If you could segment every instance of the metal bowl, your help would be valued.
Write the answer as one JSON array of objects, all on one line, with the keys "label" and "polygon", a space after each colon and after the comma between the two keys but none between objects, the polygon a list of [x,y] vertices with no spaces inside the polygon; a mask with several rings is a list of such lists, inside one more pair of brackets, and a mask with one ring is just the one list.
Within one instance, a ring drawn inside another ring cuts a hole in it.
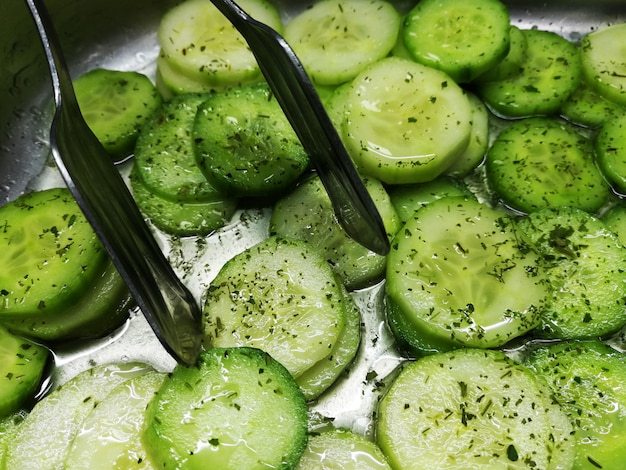
[{"label": "metal bowl", "polygon": [[[41,184],[40,174],[55,173],[48,164],[48,132],[52,116],[51,87],[42,50],[26,5],[18,0],[2,0],[0,8],[0,205]],[[181,0],[49,0],[48,4],[72,73],[75,77],[95,67],[140,71],[154,78],[158,47],[156,35],[157,26],[163,14]],[[380,286],[354,294],[363,313],[366,332],[361,350],[348,378],[344,379],[312,407],[323,417],[333,417],[335,424],[366,433],[371,429],[372,416],[380,386],[379,380],[392,371],[402,359],[393,347],[393,341],[382,320]],[[227,258],[263,237],[269,211],[243,211],[217,236],[208,238],[200,250],[194,240],[173,241],[164,236],[160,240],[187,284],[198,296]],[[535,27],[556,32],[574,42],[590,31],[615,23],[626,21],[626,0],[550,0],[505,0],[509,7],[513,24],[524,29]],[[56,369],[51,380],[58,382],[98,362],[133,360],[143,360],[165,370],[173,366],[171,359],[164,353],[140,315],[136,313],[122,329],[96,342],[74,345],[55,352]],[[311,1],[279,0],[278,5],[286,19],[307,6]],[[405,12],[415,2],[400,0],[394,3]]]}]

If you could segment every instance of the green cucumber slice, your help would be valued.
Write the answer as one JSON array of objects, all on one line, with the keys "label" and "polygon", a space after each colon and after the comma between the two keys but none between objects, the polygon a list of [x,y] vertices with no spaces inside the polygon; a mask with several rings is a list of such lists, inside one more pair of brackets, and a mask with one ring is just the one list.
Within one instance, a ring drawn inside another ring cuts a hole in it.
[{"label": "green cucumber slice", "polygon": [[622,245],[626,247],[626,206],[620,201],[609,209],[602,215],[601,220],[606,224],[607,228],[613,231]]},{"label": "green cucumber slice", "polygon": [[117,365],[113,364],[100,365],[80,373],[45,397],[35,405],[28,416],[20,425],[14,438],[7,448],[6,461],[6,470],[22,470],[26,469],[55,470],[62,468],[73,440],[76,436],[84,419],[117,385],[138,375],[143,374],[152,369],[142,364],[129,363]]},{"label": "green cucumber slice", "polygon": [[161,197],[177,202],[191,202],[212,201],[222,195],[207,180],[196,161],[195,148],[192,133],[193,125],[198,108],[211,94],[194,94],[176,96],[165,103],[155,111],[140,133],[135,150],[134,169],[148,189]]},{"label": "green cucumber slice", "polygon": [[626,459],[626,418],[623,413],[626,408],[626,389],[623,385],[626,380],[626,364],[623,354],[598,341],[572,341],[547,345],[535,349],[525,361],[526,365],[547,381],[557,401],[572,423],[576,445],[575,469],[590,469],[619,470]]},{"label": "green cucumber slice", "polygon": [[393,468],[398,470],[492,468],[521,469],[572,469],[575,451],[571,425],[568,418],[553,400],[547,384],[536,379],[533,372],[497,351],[489,350],[462,349],[457,351],[428,356],[406,365],[394,381],[379,405],[376,435],[377,441]]},{"label": "green cucumber slice", "polygon": [[600,128],[607,121],[612,118],[626,113],[626,107],[623,106],[606,99],[593,88],[586,80],[582,80],[579,86],[568,98],[561,107],[560,112],[562,117],[573,124],[594,129]]},{"label": "green cucumber slice", "polygon": [[225,225],[232,217],[237,207],[237,201],[233,198],[215,192],[213,201],[206,196],[203,201],[172,201],[150,190],[140,177],[134,167],[130,175],[131,186],[133,195],[138,206],[144,215],[159,229],[166,233],[178,236],[200,236],[207,235]]},{"label": "green cucumber slice", "polygon": [[400,217],[402,224],[413,218],[414,212],[432,201],[445,197],[456,196],[473,197],[471,192],[461,181],[449,176],[441,176],[427,183],[419,183],[408,185],[400,185],[389,187],[389,195],[399,217]]},{"label": "green cucumber slice", "polygon": [[[315,176],[302,183],[293,191],[276,203],[271,216],[269,229],[271,234],[300,239],[311,243],[330,264],[333,270],[339,277],[348,290],[365,287],[381,280],[384,274],[386,257],[375,254],[349,237],[337,221],[331,202],[319,177]],[[364,178],[363,182],[380,213],[390,240],[401,226],[386,190],[379,181],[371,178]]]},{"label": "green cucumber slice", "polygon": [[56,343],[70,340],[100,337],[118,327],[128,318],[129,310],[133,305],[134,301],[126,285],[113,264],[109,259],[102,272],[75,302],[56,312],[44,315],[39,314],[31,315],[22,314],[4,318],[1,322],[13,332],[50,343]]},{"label": "green cucumber slice", "polygon": [[330,353],[327,357],[319,361],[301,374],[296,380],[308,402],[316,399],[335,383],[341,375],[353,361],[358,351],[361,340],[361,314],[358,307],[348,292],[344,290],[344,302],[346,306],[346,318],[345,325]]},{"label": "green cucumber slice", "polygon": [[522,72],[508,79],[478,84],[475,91],[495,113],[505,117],[515,118],[558,113],[562,105],[578,86],[582,77],[580,53],[577,46],[553,32],[532,29],[522,31],[526,39],[527,49]]},{"label": "green cucumber slice", "polygon": [[154,85],[147,76],[137,72],[113,70],[98,68],[92,70],[74,80],[75,93],[83,116],[88,125],[109,154],[116,160],[122,160],[131,155],[141,128],[153,112],[161,103],[162,99]]},{"label": "green cucumber slice", "polygon": [[[189,0],[175,6],[165,14],[161,20],[157,34],[163,57],[175,72],[191,80],[211,86],[230,86],[253,80],[258,80],[261,74],[255,59],[246,42],[237,30],[219,11],[212,3],[201,0]],[[270,2],[263,0],[240,0],[236,3],[252,17],[280,32],[282,31],[282,24],[277,10]]]},{"label": "green cucumber slice", "polygon": [[329,265],[313,247],[304,241],[273,236],[236,255],[224,265],[208,288],[203,310],[205,341],[208,346],[217,347],[250,346],[267,351],[297,378],[318,362],[327,358],[340,337],[346,322],[346,306],[343,292]]},{"label": "green cucumber slice", "polygon": [[193,136],[198,164],[209,181],[218,189],[227,194],[237,197],[271,198],[279,195],[291,188],[309,166],[309,158],[266,82],[229,89],[212,94],[199,108],[193,128]]},{"label": "green cucumber slice", "polygon": [[599,165],[603,173],[609,181],[620,194],[626,194],[626,113],[622,113],[606,121],[598,133],[595,140],[596,158]]},{"label": "green cucumber slice", "polygon": [[581,42],[582,68],[585,77],[598,93],[616,103],[626,107],[626,24],[615,24],[586,35]]},{"label": "green cucumber slice", "polygon": [[390,2],[379,0],[324,0],[314,4],[292,19],[285,27],[284,37],[294,50],[314,83],[325,85],[338,85],[352,79],[367,66],[388,55],[396,41],[401,20],[400,14]]},{"label": "green cucumber slice", "polygon": [[575,130],[565,122],[551,118],[534,117],[520,120],[511,124],[496,137],[486,156],[486,171],[489,185],[506,205],[518,211],[526,213],[545,208],[552,207],[572,206],[591,212],[597,211],[608,199],[610,191],[609,186],[593,159],[593,146],[589,138]]},{"label": "green cucumber slice", "polygon": [[313,469],[324,470],[338,469],[347,470],[391,470],[384,455],[376,443],[347,429],[336,428],[311,435],[305,451],[295,470],[309,470]]},{"label": "green cucumber slice", "polygon": [[477,96],[472,93],[468,93],[467,96],[472,109],[471,129],[469,141],[467,147],[445,171],[446,175],[462,178],[468,175],[481,164],[484,159],[490,143],[490,129],[489,112],[486,106]]},{"label": "green cucumber slice", "polygon": [[[534,328],[539,323],[539,316],[549,294],[541,258],[524,243],[512,218],[475,200],[461,197],[449,197],[433,201],[417,211],[394,238],[388,260],[386,282],[386,295],[404,318],[404,324],[414,331],[404,335],[407,339],[417,334],[425,338],[425,343],[448,344],[448,347],[498,347]],[[414,347],[421,349],[418,342]]]},{"label": "green cucumber slice", "polygon": [[24,410],[20,410],[12,414],[1,418],[0,419],[0,468],[6,469],[6,458],[5,460],[8,445],[11,443],[20,425],[29,413]]},{"label": "green cucumber slice", "polygon": [[444,73],[429,67],[404,59],[390,57],[379,61],[368,67],[353,80],[347,104],[343,130],[346,146],[357,166],[363,173],[389,184],[404,184],[430,181],[445,171],[466,148],[471,134],[472,109],[465,92]]},{"label": "green cucumber slice", "polygon": [[0,325],[0,418],[13,414],[32,400],[41,382],[49,356],[49,352],[46,348],[12,334]]},{"label": "green cucumber slice", "polygon": [[541,323],[535,333],[540,336],[551,338],[572,339],[603,337],[618,330],[626,321],[626,249],[622,246],[617,237],[602,221],[579,209],[564,207],[556,209],[547,209],[535,212],[519,220],[519,227],[545,260],[545,268],[550,280],[550,299],[541,315]]},{"label": "green cucumber slice", "polygon": [[210,349],[201,353],[198,363],[192,367],[177,366],[161,388],[147,409],[147,426],[143,436],[150,457],[156,468],[183,468],[191,470],[213,468],[224,470],[251,470],[272,468],[289,469],[296,465],[306,446],[308,416],[304,397],[288,371],[278,362],[262,351],[250,348],[230,348],[226,349]]},{"label": "green cucumber slice", "polygon": [[141,441],[141,435],[144,428],[146,408],[164,382],[167,374],[155,371],[150,371],[132,378],[116,386],[86,417],[71,444],[65,464],[65,468],[76,470],[108,470],[113,468],[134,469],[150,469],[155,468],[147,458],[145,449]]},{"label": "green cucumber slice", "polygon": [[524,63],[526,59],[526,51],[527,47],[525,35],[518,27],[511,25],[509,34],[510,38],[509,50],[505,58],[492,68],[475,79],[476,82],[483,82],[498,81],[508,79],[520,74],[523,69]]},{"label": "green cucumber slice", "polygon": [[476,0],[469,2],[462,0],[421,0],[406,16],[404,22],[404,42],[407,49],[418,62],[445,72],[458,83],[467,83],[491,69],[504,59],[509,51],[510,37],[510,19],[506,6],[498,0]]},{"label": "green cucumber slice", "polygon": [[105,251],[68,190],[63,187],[26,194],[0,208],[0,264],[3,268],[0,273],[0,307],[2,315],[37,314],[45,315],[47,311],[54,312],[63,308],[80,297],[101,271],[107,260]]}]

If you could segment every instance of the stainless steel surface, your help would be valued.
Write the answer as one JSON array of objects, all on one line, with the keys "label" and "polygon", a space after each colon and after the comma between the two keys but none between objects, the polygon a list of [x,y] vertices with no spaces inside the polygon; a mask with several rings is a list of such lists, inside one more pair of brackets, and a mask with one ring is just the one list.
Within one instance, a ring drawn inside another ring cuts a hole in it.
[{"label": "stainless steel surface", "polygon": [[[61,184],[56,171],[46,164],[48,153],[47,131],[52,113],[49,81],[41,47],[35,38],[36,33],[23,2],[16,0],[0,0],[0,7],[0,134],[0,204],[15,197],[25,190]],[[173,0],[49,0],[49,5],[73,74],[78,75],[97,66],[141,71],[153,77],[157,52],[156,27],[162,14],[177,2]],[[403,359],[396,349],[383,321],[382,306],[382,285],[353,294],[363,314],[364,334],[360,352],[348,375],[313,406],[312,411],[322,417],[334,418],[334,423],[366,433],[371,431],[372,418],[382,381]],[[196,298],[201,298],[206,287],[229,257],[262,239],[266,233],[269,211],[260,209],[240,212],[227,227],[205,239],[176,239],[160,236],[159,241],[174,267]],[[626,0],[551,0],[547,1],[513,0],[504,2],[510,7],[513,24],[525,28],[537,27],[559,33],[574,41],[594,29],[626,19]],[[52,381],[59,382],[97,362],[142,360],[162,370],[169,370],[174,364],[155,341],[141,315],[135,314],[123,328],[101,341],[56,351],[57,369]],[[286,19],[306,6],[309,2],[293,0],[279,0]],[[412,2],[400,1],[400,8],[406,9]],[[624,334],[617,336],[615,341],[624,345]]]},{"label": "stainless steel surface", "polygon": [[50,145],[53,158],[65,182],[126,283],[153,330],[165,348],[179,362],[190,365],[194,363],[200,351],[202,338],[201,314],[197,301],[176,275],[143,219],[127,186],[112,160],[84,120],[78,105],[70,76],[52,21],[42,0],[26,0],[39,34],[51,75],[55,107],[55,113],[51,124]]}]

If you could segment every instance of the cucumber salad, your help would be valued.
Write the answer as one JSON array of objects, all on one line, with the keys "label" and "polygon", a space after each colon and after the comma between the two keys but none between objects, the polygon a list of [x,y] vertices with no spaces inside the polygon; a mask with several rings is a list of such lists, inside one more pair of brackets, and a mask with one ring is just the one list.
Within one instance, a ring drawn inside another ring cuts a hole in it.
[{"label": "cucumber salad", "polygon": [[156,35],[158,50],[153,73],[96,68],[74,80],[77,98],[86,120],[125,178],[138,205],[178,274],[202,304],[203,349],[194,366],[177,365],[158,345],[117,271],[53,166],[47,167],[27,192],[0,209],[0,470],[47,469],[507,469],[623,469],[626,457],[626,24],[613,24],[568,38],[546,29],[521,27],[500,0],[425,0],[397,3],[381,0],[317,0],[288,16],[269,0],[238,0],[241,9],[281,33],[301,60],[383,220],[392,248],[386,257],[372,252],[352,240],[340,227],[323,186],[242,37],[208,0],[183,0],[162,16]]}]

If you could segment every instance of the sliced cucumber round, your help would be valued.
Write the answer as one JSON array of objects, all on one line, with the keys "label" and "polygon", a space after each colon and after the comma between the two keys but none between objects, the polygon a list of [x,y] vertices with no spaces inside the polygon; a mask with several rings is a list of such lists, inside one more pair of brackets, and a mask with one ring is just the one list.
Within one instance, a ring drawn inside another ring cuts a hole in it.
[{"label": "sliced cucumber round", "polygon": [[138,375],[141,375],[152,369],[145,365],[136,363],[127,363],[122,365],[108,364],[97,366],[80,373],[38,402],[19,427],[12,441],[8,446],[6,457],[6,470],[34,469],[51,470],[63,468],[71,444],[78,432],[84,419],[117,385]]},{"label": "sliced cucumber round", "polygon": [[227,349],[210,349],[201,353],[197,364],[192,367],[177,366],[150,404],[147,411],[147,425],[143,437],[151,460],[156,468],[182,468],[193,470],[212,468],[223,470],[252,470],[272,468],[294,468],[306,446],[308,417],[305,399],[289,372],[278,362],[260,350],[248,348],[231,348]]},{"label": "sliced cucumber round", "polygon": [[509,359],[501,352],[490,350],[462,349],[457,351],[429,356],[406,365],[394,381],[379,405],[376,439],[395,470],[494,468],[519,469],[572,469],[575,451],[571,425],[568,418],[553,400],[547,384],[539,381],[529,369]]},{"label": "sliced cucumber round", "polygon": [[368,65],[388,55],[396,41],[401,20],[400,14],[391,3],[380,0],[325,0],[314,4],[292,19],[285,27],[284,37],[294,50],[314,83],[325,85],[338,85],[352,79]]},{"label": "sliced cucumber round", "polygon": [[403,320],[400,324],[412,330],[402,335],[408,340],[417,336],[424,338],[413,345],[418,352],[426,344],[480,347],[498,347],[529,331],[538,324],[540,313],[549,295],[541,258],[524,243],[513,219],[502,212],[490,208],[473,199],[458,197],[448,197],[431,202],[416,212],[394,238],[388,260],[386,282],[386,295]]},{"label": "sliced cucumber round", "polygon": [[[261,74],[254,56],[250,50],[247,43],[232,23],[226,19],[212,3],[202,0],[188,0],[174,7],[162,17],[158,30],[158,37],[163,57],[168,63],[172,70],[191,80],[211,86],[230,86],[253,80],[258,80]],[[281,32],[282,24],[277,10],[270,2],[263,0],[240,0],[236,3],[253,18]]]},{"label": "sliced cucumber round", "polygon": [[538,348],[530,354],[525,364],[547,381],[557,401],[572,423],[576,445],[576,456],[574,468],[593,469],[618,470],[626,459],[626,418],[624,414],[626,407],[626,389],[623,385],[626,380],[626,364],[623,354],[598,341],[552,343]]},{"label": "sliced cucumber round", "polygon": [[622,113],[606,121],[598,133],[596,137],[595,145],[597,161],[602,171],[606,177],[620,194],[626,194],[626,113]]},{"label": "sliced cucumber round", "polygon": [[320,432],[312,435],[309,439],[307,447],[295,470],[309,470],[313,469],[324,470],[338,469],[345,470],[391,470],[384,455],[376,443],[347,429],[337,428]]},{"label": "sliced cucumber round", "polygon": [[231,88],[214,94],[200,106],[193,127],[193,136],[198,164],[209,181],[218,189],[229,195],[240,197],[268,198],[277,196],[290,189],[309,166],[309,158],[268,85],[263,83]]},{"label": "sliced cucumber round", "polygon": [[49,356],[49,351],[44,347],[14,335],[0,325],[0,419],[16,412],[34,398],[35,393],[40,385]]},{"label": "sliced cucumber round", "polygon": [[166,373],[151,371],[144,374],[134,377],[116,386],[84,419],[69,449],[64,468],[75,470],[108,470],[114,468],[130,470],[135,469],[151,469],[155,467],[148,461],[145,448],[141,441],[141,437],[145,422],[146,407],[154,397],[166,378]]},{"label": "sliced cucumber round", "polygon": [[293,376],[297,378],[314,365],[328,357],[343,331],[346,321],[346,306],[342,289],[325,259],[310,244],[299,240],[273,236],[236,255],[224,265],[208,288],[203,311],[206,345],[215,347],[251,346],[266,351],[288,369]]},{"label": "sliced cucumber round", "polygon": [[102,270],[107,260],[106,253],[69,191],[63,187],[26,194],[0,208],[0,225],[4,228],[0,234],[0,313],[4,316],[13,316],[23,314],[45,316],[47,311],[54,312],[67,306],[80,297]]},{"label": "sliced cucumber round", "polygon": [[147,76],[137,72],[125,71],[120,71],[98,68],[92,70],[74,80],[75,93],[83,116],[88,125],[109,154],[116,160],[121,160],[131,155],[141,128],[161,102],[161,97],[154,85]]},{"label": "sliced cucumber round", "polygon": [[[319,177],[313,177],[301,184],[293,191],[276,203],[270,219],[270,233],[300,239],[311,243],[330,264],[333,270],[339,277],[348,290],[365,287],[381,280],[384,274],[387,257],[375,254],[349,237],[337,220],[330,199]],[[364,184],[380,213],[390,239],[392,238],[400,227],[399,219],[386,191],[380,182],[371,178],[364,178]]]},{"label": "sliced cucumber round", "polygon": [[508,79],[520,74],[523,70],[524,65],[526,58],[526,51],[527,47],[525,35],[518,27],[511,25],[509,34],[510,38],[509,50],[506,56],[499,63],[489,70],[475,79],[476,82],[485,82],[498,81]]},{"label": "sliced cucumber round", "polygon": [[471,2],[460,0],[422,0],[405,16],[403,33],[405,46],[417,61],[445,72],[458,83],[467,83],[491,69],[504,59],[509,51],[510,37],[510,19],[506,6],[498,0],[475,0]]},{"label": "sliced cucumber round", "polygon": [[549,301],[541,315],[541,323],[535,333],[544,337],[566,339],[603,337],[618,330],[626,321],[626,250],[615,235],[602,221],[579,209],[565,207],[556,209],[547,209],[535,212],[519,220],[520,228],[546,261],[545,268],[550,280],[550,292]]},{"label": "sliced cucumber round", "polygon": [[448,75],[435,69],[407,60],[393,57],[380,60],[367,68],[353,80],[348,98],[343,129],[347,149],[361,171],[387,184],[404,184],[430,181],[444,172],[466,148],[471,134],[472,108],[465,93]]},{"label": "sliced cucumber round", "polygon": [[594,213],[608,200],[610,189],[604,177],[594,161],[591,141],[566,123],[556,119],[535,117],[520,120],[511,124],[497,136],[487,154],[486,161],[486,170],[489,184],[503,202],[513,209],[526,213],[549,207],[573,206]]},{"label": "sliced cucumber round", "polygon": [[579,85],[582,75],[580,54],[577,46],[555,33],[543,30],[522,30],[525,37],[527,46],[522,72],[508,79],[477,84],[476,92],[494,112],[502,116],[515,118],[539,115],[557,114],[563,104]]},{"label": "sliced cucumber round", "polygon": [[626,112],[626,107],[618,104],[605,98],[583,79],[578,87],[561,106],[560,113],[562,117],[572,123],[577,125],[594,129],[600,128],[607,121],[614,117],[622,115]]},{"label": "sliced cucumber round", "polygon": [[581,44],[582,66],[585,77],[599,93],[608,99],[626,107],[626,23],[609,26],[593,32],[584,37]]}]

